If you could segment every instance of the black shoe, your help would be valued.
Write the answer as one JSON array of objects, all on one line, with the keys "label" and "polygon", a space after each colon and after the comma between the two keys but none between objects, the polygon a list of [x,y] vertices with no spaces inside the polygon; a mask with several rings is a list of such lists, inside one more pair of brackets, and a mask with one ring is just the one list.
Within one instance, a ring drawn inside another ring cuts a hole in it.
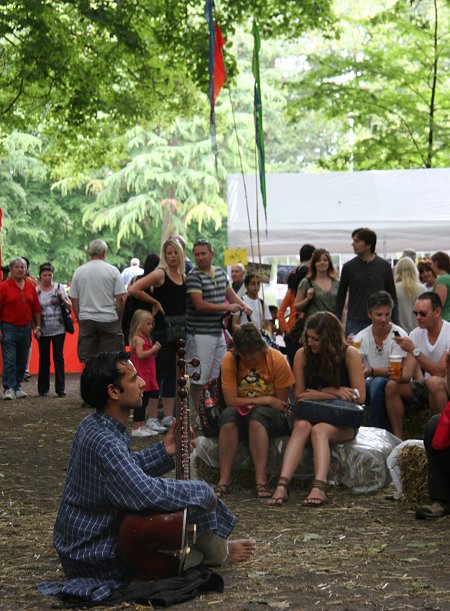
[{"label": "black shoe", "polygon": [[57,393],[58,397],[62,397],[66,396],[66,392],[65,391],[61,391]]},{"label": "black shoe", "polygon": [[416,519],[431,519],[443,517],[446,515],[450,515],[450,504],[442,504],[439,502],[435,502],[431,505],[418,508],[415,515]]},{"label": "black shoe", "polygon": [[40,397],[44,397],[48,396],[48,392],[41,392],[43,393],[39,393],[39,395]]}]

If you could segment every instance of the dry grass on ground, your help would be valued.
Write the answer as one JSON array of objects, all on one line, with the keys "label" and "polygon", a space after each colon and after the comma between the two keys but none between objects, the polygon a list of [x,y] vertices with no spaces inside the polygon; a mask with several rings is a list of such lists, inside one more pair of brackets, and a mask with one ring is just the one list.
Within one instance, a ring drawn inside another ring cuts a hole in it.
[{"label": "dry grass on ground", "polygon": [[[183,605],[181,609],[308,609],[394,610],[421,609],[450,611],[449,517],[433,522],[419,522],[414,519],[414,507],[386,500],[387,490],[371,496],[353,496],[344,490],[331,490],[329,504],[320,509],[302,508],[300,504],[307,491],[294,487],[288,504],[280,508],[270,508],[255,498],[253,485],[236,485],[226,500],[239,518],[236,536],[251,536],[257,538],[258,550],[254,560],[245,564],[225,567],[220,571],[225,581],[225,593],[201,597]],[[78,376],[69,376],[69,393],[67,398],[38,398],[35,379],[27,385],[28,399],[0,403],[0,422],[2,434],[0,445],[0,541],[0,609],[7,611],[51,609],[56,601],[37,592],[35,585],[37,581],[62,579],[61,569],[51,544],[52,529],[62,489],[71,439],[78,422],[90,412],[81,408],[77,392]],[[136,447],[144,447],[146,440],[140,440]],[[139,607],[121,605],[124,610]]]}]

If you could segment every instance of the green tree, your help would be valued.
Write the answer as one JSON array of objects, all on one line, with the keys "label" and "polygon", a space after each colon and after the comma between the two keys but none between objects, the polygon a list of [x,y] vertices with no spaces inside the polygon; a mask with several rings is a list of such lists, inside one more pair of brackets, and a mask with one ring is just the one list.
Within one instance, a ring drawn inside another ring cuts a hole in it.
[{"label": "green tree", "polygon": [[[40,263],[50,260],[57,271],[57,279],[65,282],[70,280],[75,267],[86,260],[86,247],[88,242],[98,236],[82,225],[82,209],[91,200],[76,189],[66,197],[62,197],[57,191],[51,191],[50,171],[39,159],[43,146],[41,139],[31,135],[14,132],[3,140],[4,155],[0,159],[0,206],[3,212],[2,251],[2,258],[6,263],[14,256],[27,256],[30,260],[35,274]],[[122,261],[114,251],[114,240],[110,233],[105,232],[104,237],[109,244],[113,246],[109,259],[115,261]]]},{"label": "green tree", "polygon": [[[69,157],[81,149],[88,162],[107,154],[107,148],[102,141],[139,123],[167,124],[179,113],[195,112],[198,91],[206,92],[208,73],[208,30],[203,14],[205,3],[194,0],[14,0],[0,5],[0,45],[2,69],[0,73],[0,127],[7,131],[36,129],[49,136],[53,155]],[[231,36],[238,25],[246,22],[254,15],[259,20],[262,33],[273,36],[295,36],[312,27],[326,28],[332,23],[331,0],[284,0],[278,3],[271,0],[222,0],[217,15],[226,36]],[[236,63],[231,57],[227,68],[231,79],[235,73]]]},{"label": "green tree", "polygon": [[218,230],[226,210],[226,205],[220,194],[220,176],[223,181],[226,175],[223,167],[219,162],[219,177],[215,176],[214,165],[206,124],[198,118],[190,121],[178,120],[168,129],[149,132],[137,127],[127,134],[131,159],[123,168],[101,181],[91,180],[87,186],[88,191],[97,194],[96,201],[84,212],[83,221],[92,223],[93,230],[101,230],[105,227],[117,228],[117,244],[133,236],[143,239],[148,232],[159,232],[162,241],[172,232],[185,232],[185,227],[195,222],[200,230],[205,220],[213,221]]},{"label": "green tree", "polygon": [[377,3],[375,9],[372,2],[369,16],[360,17],[342,16],[340,23],[342,30],[340,40],[330,41],[308,53],[304,71],[293,81],[289,89],[292,98],[290,116],[294,121],[311,110],[321,109],[325,120],[340,118],[341,126],[338,137],[341,143],[339,150],[331,160],[322,160],[322,166],[331,169],[393,169],[417,167],[440,167],[448,164],[450,113],[449,91],[450,43],[449,29],[450,7],[444,0],[424,0],[413,4],[406,0],[398,0],[386,8]]}]

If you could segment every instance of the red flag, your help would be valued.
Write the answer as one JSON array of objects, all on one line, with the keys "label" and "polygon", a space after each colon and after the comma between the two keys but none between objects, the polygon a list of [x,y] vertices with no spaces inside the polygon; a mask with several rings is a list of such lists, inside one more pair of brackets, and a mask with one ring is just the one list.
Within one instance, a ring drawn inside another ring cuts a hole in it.
[{"label": "red flag", "polygon": [[226,74],[222,51],[222,49],[226,42],[223,37],[218,23],[216,21],[215,28],[215,38],[214,61],[213,86],[213,99],[214,105],[226,79]]}]

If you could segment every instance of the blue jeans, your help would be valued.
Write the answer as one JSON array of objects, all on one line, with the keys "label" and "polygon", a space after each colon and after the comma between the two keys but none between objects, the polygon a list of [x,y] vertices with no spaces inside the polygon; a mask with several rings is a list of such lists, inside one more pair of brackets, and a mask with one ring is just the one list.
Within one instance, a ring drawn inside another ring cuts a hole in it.
[{"label": "blue jeans", "polygon": [[3,367],[2,382],[5,390],[12,388],[15,391],[19,390],[24,377],[31,343],[31,323],[24,326],[18,326],[3,322],[1,323],[2,335],[2,349]]},{"label": "blue jeans", "polygon": [[368,426],[384,429],[388,429],[388,423],[385,402],[385,387],[390,378],[382,377],[366,378],[366,403],[370,405]]}]

